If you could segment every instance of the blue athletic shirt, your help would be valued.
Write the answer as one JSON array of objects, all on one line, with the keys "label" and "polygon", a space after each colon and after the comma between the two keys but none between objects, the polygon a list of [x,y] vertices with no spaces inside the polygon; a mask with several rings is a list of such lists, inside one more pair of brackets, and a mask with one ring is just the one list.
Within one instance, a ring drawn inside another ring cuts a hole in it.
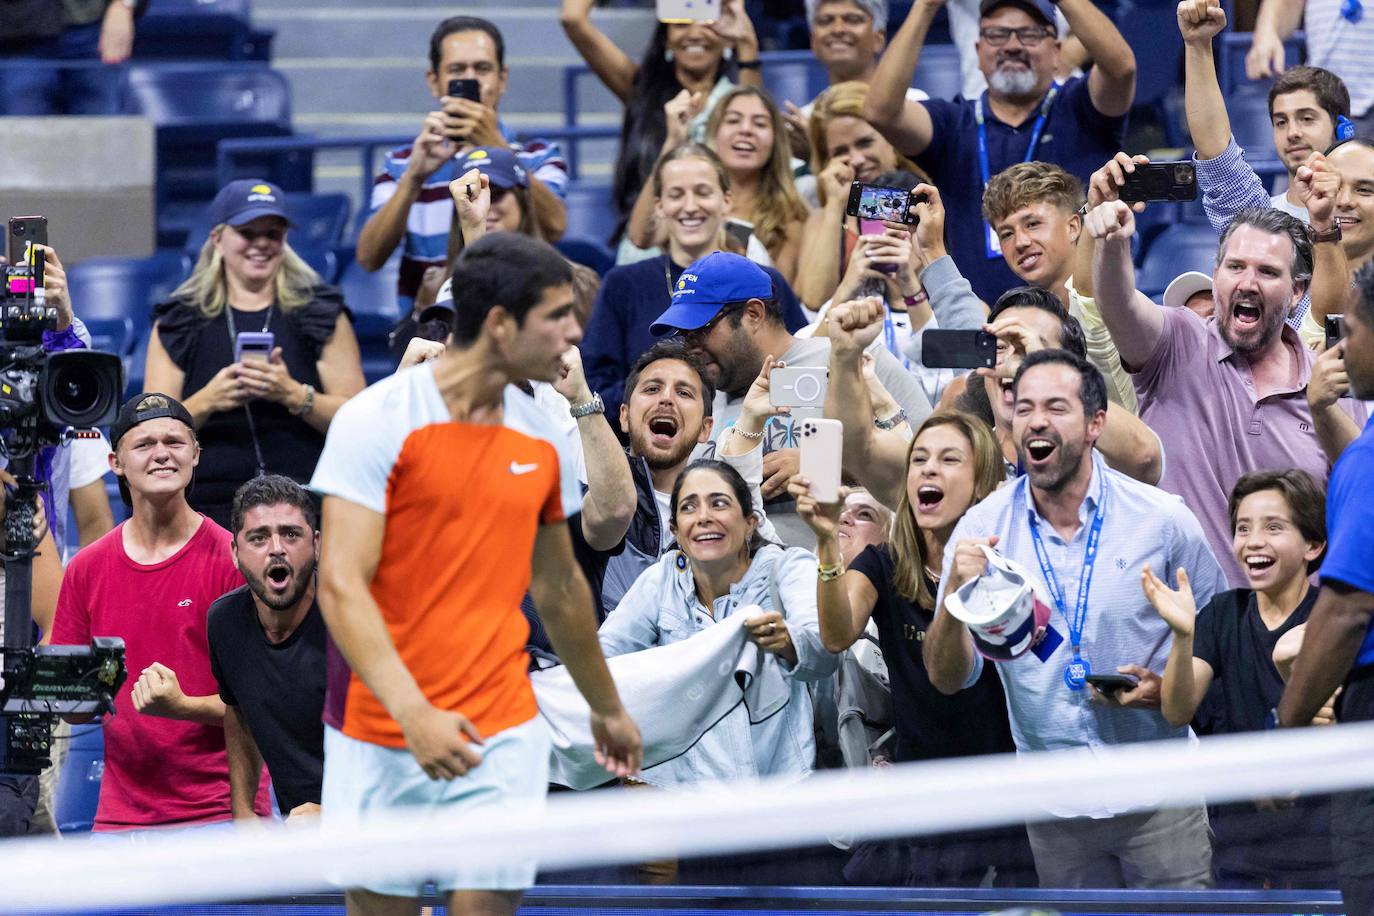
[{"label": "blue athletic shirt", "polygon": [[[1367,422],[1361,436],[1344,451],[1335,465],[1329,482],[1327,504],[1328,551],[1320,571],[1321,583],[1337,582],[1374,595],[1374,527],[1369,520],[1374,519],[1374,420]],[[1374,664],[1374,625],[1370,626],[1356,660],[1356,667]]]}]

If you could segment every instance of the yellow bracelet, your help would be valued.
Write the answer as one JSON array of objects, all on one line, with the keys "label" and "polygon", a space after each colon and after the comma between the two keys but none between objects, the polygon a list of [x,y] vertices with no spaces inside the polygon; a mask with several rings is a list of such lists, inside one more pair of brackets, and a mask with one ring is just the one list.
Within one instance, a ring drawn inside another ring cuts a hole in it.
[{"label": "yellow bracelet", "polygon": [[818,564],[818,577],[821,582],[826,582],[831,581],[841,576],[846,571],[842,562],[838,562],[833,564]]}]

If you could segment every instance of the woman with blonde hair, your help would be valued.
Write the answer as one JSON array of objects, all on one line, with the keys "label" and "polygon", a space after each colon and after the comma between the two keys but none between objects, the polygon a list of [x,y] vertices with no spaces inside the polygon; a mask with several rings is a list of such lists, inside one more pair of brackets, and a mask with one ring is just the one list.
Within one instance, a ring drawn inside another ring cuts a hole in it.
[{"label": "woman with blonde hair", "polygon": [[[706,130],[707,141],[721,161],[730,179],[732,200],[729,212],[733,232],[745,240],[745,255],[763,266],[774,266],[789,282],[796,273],[802,227],[809,211],[793,183],[789,146],[782,114],[765,89],[740,85],[722,96],[713,109]],[[659,243],[664,230],[655,218],[647,187],[637,202],[629,224],[628,234],[633,244],[644,247]]]},{"label": "woman with blonde hair", "polygon": [[[202,453],[189,499],[192,506],[228,528],[231,499],[239,486],[259,473],[281,473],[303,484],[310,480],[332,417],[342,403],[365,386],[357,340],[339,291],[325,283],[286,243],[289,223],[281,189],[263,181],[239,180],[224,186],[210,206],[212,228],[190,277],[152,311],[154,324],[148,348],[144,388],[181,400],[193,416]],[[240,348],[243,336],[252,333],[272,345],[262,358]]]}]

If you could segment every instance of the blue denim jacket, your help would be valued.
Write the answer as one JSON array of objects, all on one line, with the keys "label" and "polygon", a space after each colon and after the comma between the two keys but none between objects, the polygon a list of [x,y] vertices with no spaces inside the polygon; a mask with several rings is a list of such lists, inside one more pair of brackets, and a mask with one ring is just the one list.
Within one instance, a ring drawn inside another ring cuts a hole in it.
[{"label": "blue denim jacket", "polygon": [[[821,644],[816,600],[817,558],[810,551],[768,545],[759,549],[742,579],[708,611],[697,597],[690,565],[680,551],[672,550],[641,575],[600,628],[599,637],[605,656],[612,657],[686,639],[750,605],[774,610],[769,577],[776,576],[776,587],[798,660],[794,667],[780,661],[780,668],[791,689],[788,703],[779,713],[753,724],[744,705],[735,708],[680,759],[645,772],[644,780],[662,786],[786,775],[804,777],[814,768],[815,754],[812,705],[806,684],[828,677],[835,672],[839,656],[826,651]],[[671,697],[664,697],[662,715],[673,715]]]}]

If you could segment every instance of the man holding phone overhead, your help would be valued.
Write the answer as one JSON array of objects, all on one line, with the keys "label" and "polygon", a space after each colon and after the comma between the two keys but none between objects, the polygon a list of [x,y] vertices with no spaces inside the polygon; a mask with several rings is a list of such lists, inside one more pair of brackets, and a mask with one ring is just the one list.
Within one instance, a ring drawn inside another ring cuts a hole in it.
[{"label": "man holding phone overhead", "polygon": [[459,175],[456,160],[475,147],[509,147],[529,176],[531,201],[542,237],[553,242],[563,235],[567,216],[563,199],[569,171],[558,144],[542,140],[514,141],[510,130],[500,121],[498,111],[508,80],[503,34],[489,21],[475,17],[454,16],[441,22],[430,37],[426,83],[440,107],[426,115],[420,132],[410,146],[390,151],[374,185],[370,214],[358,238],[357,261],[368,270],[379,270],[400,244],[402,248],[398,294],[403,309],[411,308],[425,270],[432,266],[446,267],[449,233],[454,224],[454,207],[447,185]]}]

